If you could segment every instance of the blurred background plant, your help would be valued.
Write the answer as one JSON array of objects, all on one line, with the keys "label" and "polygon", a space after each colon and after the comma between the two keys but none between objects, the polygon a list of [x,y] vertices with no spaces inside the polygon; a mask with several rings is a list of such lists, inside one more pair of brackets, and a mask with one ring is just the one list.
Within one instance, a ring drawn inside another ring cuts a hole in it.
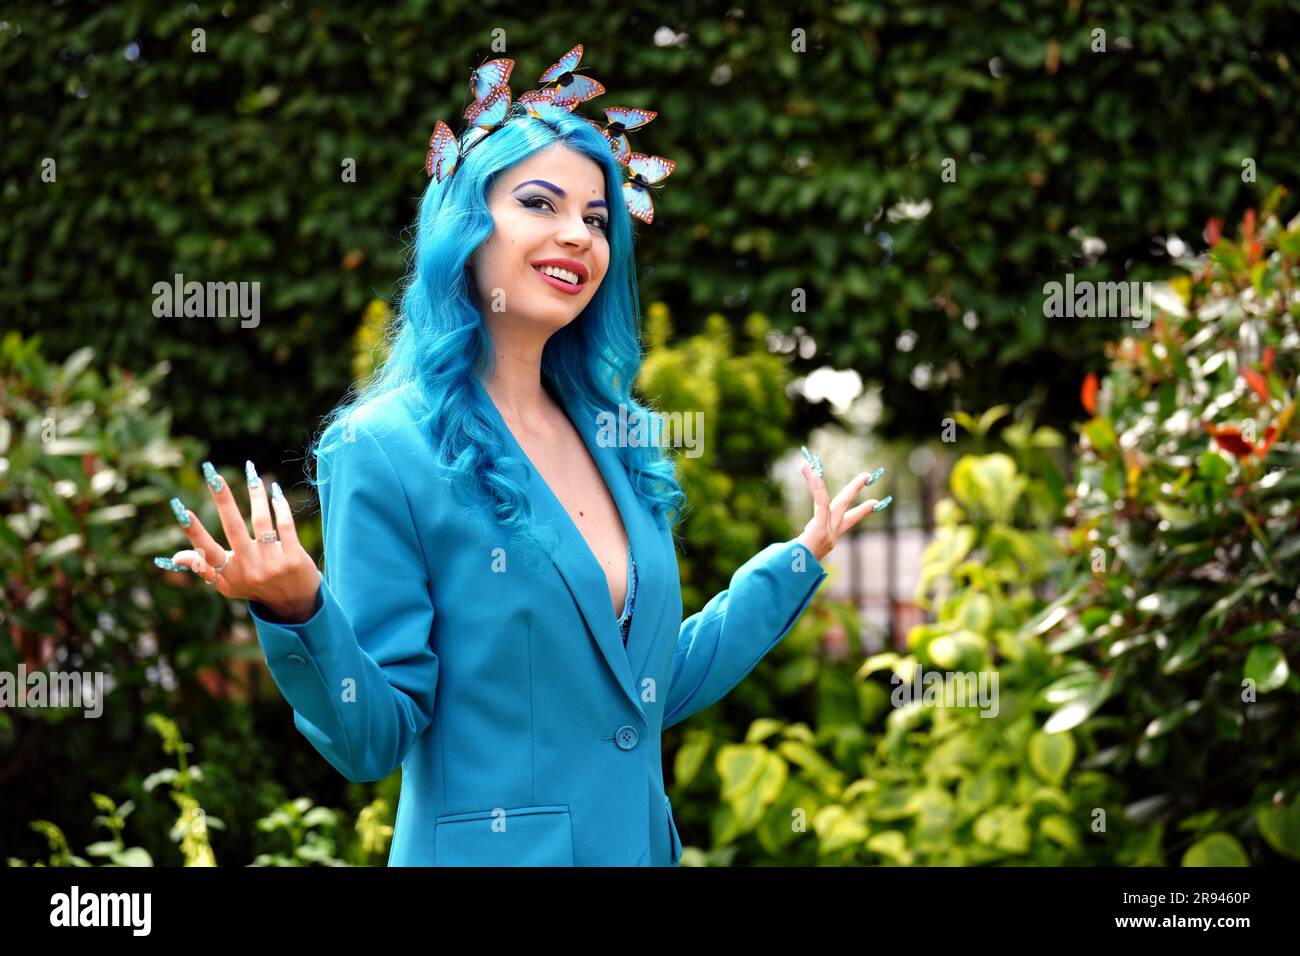
[{"label": "blurred background plant", "polygon": [[[899,499],[882,523],[915,513],[933,528],[914,608],[929,617],[884,649],[859,607],[819,596],[787,639],[724,701],[664,735],[686,863],[1227,863],[1296,860],[1300,836],[1295,691],[1296,222],[1283,226],[1277,184],[1300,180],[1297,20],[1287,0],[1233,7],[1180,0],[1140,11],[1116,0],[1039,9],[999,1],[977,11],[889,0],[780,7],[627,7],[554,9],[509,28],[519,74],[535,75],[583,35],[593,75],[661,113],[644,145],[680,165],[637,249],[648,355],[637,387],[661,411],[704,412],[704,457],[677,456],[690,504],[680,560],[685,613],[696,611],[762,546],[796,533],[807,495],[786,464],[799,445],[825,438],[828,474],[886,463]],[[218,527],[197,465],[252,460],[294,500],[302,542],[319,558],[320,529],[301,454],[323,414],[376,367],[401,283],[429,128],[463,107],[465,65],[482,61],[501,14],[490,6],[422,2],[391,8],[24,4],[0,20],[5,142],[0,167],[0,666],[101,671],[108,677],[102,719],[68,708],[0,709],[0,842],[15,859],[139,861],[288,865],[383,863],[401,779],[347,783],[303,742],[265,668],[242,606],[148,560],[187,545],[166,504],[173,495]],[[1048,323],[1040,289],[1069,272],[1081,281],[1170,279],[1153,327],[1113,345],[1113,322]],[[175,278],[262,283],[260,322],[155,318],[150,290]],[[961,666],[1000,675],[997,718],[967,708],[891,707],[889,678]],[[184,754],[160,778],[146,717],[158,712],[193,738],[203,773]],[[956,458],[933,516],[900,482]],[[857,376],[861,388],[847,412],[820,384]],[[1214,219],[1253,206],[1237,242]],[[1080,379],[1089,420],[1069,443]],[[938,448],[936,433],[950,419],[966,436]]]},{"label": "blurred background plant", "polygon": [[1061,726],[1086,720],[1098,726],[1109,771],[1124,776],[1159,835],[1151,839],[1170,859],[1227,865],[1300,857],[1300,741],[1295,732],[1300,677],[1295,672],[1300,625],[1300,450],[1296,446],[1297,357],[1300,353],[1300,216],[1283,225],[1276,213],[1284,194],[1277,190],[1257,213],[1247,211],[1236,240],[1221,235],[1218,220],[1208,226],[1213,243],[1207,254],[1187,263],[1191,274],[1176,281],[1147,334],[1122,338],[1112,349],[1108,372],[1083,392],[1090,419],[1082,426],[1080,467],[1072,505],[1073,549],[1082,579],[1078,594],[1038,628],[1053,649],[1076,657],[1084,669],[1056,721]]},{"label": "blurred background plant", "polygon": [[[936,534],[924,557],[917,598],[936,613],[934,622],[912,628],[905,653],[894,651],[837,661],[819,659],[813,651],[826,627],[853,620],[852,608],[823,606],[822,613],[808,613],[772,655],[786,694],[812,691],[811,721],[789,719],[798,707],[779,699],[771,710],[783,718],[760,717],[749,726],[742,742],[706,731],[691,732],[675,758],[676,785],[718,805],[709,822],[710,848],[688,848],[684,865],[751,865],[776,858],[795,865],[858,865],[1095,864],[1115,861],[1130,834],[1120,825],[1098,834],[1090,825],[1097,808],[1119,816],[1122,788],[1092,765],[1096,749],[1089,734],[1048,734],[1039,727],[1045,689],[1069,675],[1071,664],[1054,656],[1024,626],[1046,602],[1036,593],[1063,571],[1065,555],[1053,531],[1051,509],[1042,506],[1062,496],[1059,468],[1042,450],[1061,446],[1061,436],[1024,416],[1001,429],[1005,451],[963,455],[951,472],[952,497],[938,502]],[[972,674],[971,697],[940,694],[937,702],[904,694],[935,672]],[[982,447],[992,444],[991,428],[1009,409],[959,419]],[[981,678],[992,699],[975,694]]]},{"label": "blurred background plant", "polygon": [[[808,702],[776,697],[748,727],[743,740],[708,728],[691,730],[675,756],[679,806],[692,790],[718,804],[705,829],[707,848],[690,846],[682,862],[697,865],[751,864],[775,858],[806,863],[968,864],[989,862],[1215,866],[1300,860],[1300,751],[1293,729],[1299,680],[1291,660],[1300,630],[1300,513],[1295,504],[1297,451],[1294,444],[1300,273],[1300,216],[1283,226],[1275,214],[1283,194],[1275,192],[1261,212],[1245,214],[1239,243],[1223,239],[1214,221],[1209,255],[1183,264],[1192,274],[1161,291],[1150,337],[1121,339],[1104,376],[1088,376],[1080,395],[1091,418],[1081,425],[1076,473],[1066,486],[1054,455],[1062,436],[1024,416],[1001,429],[1006,450],[966,454],[950,472],[951,497],[936,506],[937,529],[920,571],[919,597],[936,619],[910,630],[905,654],[889,651],[865,659],[850,686],[846,664],[819,661],[812,652],[823,633],[853,611],[815,606],[757,674],[779,690],[814,688],[811,721],[790,719]],[[916,669],[999,676],[999,714],[987,719],[971,708],[892,700],[875,675],[910,684]],[[1007,407],[955,417],[985,451]]]},{"label": "blurred background plant", "polygon": [[[342,816],[337,810],[313,805],[311,798],[303,797],[282,803],[254,822],[258,832],[268,834],[276,850],[259,853],[250,866],[359,865],[384,865],[392,832],[392,817],[388,798],[378,797],[360,811],[352,832],[341,830]],[[164,753],[176,756],[177,766],[164,768],[147,777],[142,788],[149,792],[164,784],[169,785],[171,798],[180,811],[168,835],[178,847],[183,866],[217,866],[217,861],[209,839],[209,828],[225,832],[226,823],[203,810],[199,796],[204,777],[202,765],[189,762],[185,756],[195,748],[184,740],[176,723],[158,712],[147,715],[147,723],[162,739]],[[63,829],[48,820],[33,821],[30,829],[47,839],[50,857],[31,866],[94,866],[86,857],[105,857],[104,866],[154,866],[154,858],[142,847],[126,847],[123,836],[126,820],[135,808],[131,800],[118,807],[111,798],[95,792],[91,799],[102,812],[93,823],[110,829],[111,839],[87,846],[84,857],[71,853]],[[335,854],[341,841],[346,843],[351,864]],[[13,868],[28,865],[23,859],[10,856],[6,863]]]},{"label": "blurred background plant", "polygon": [[[102,715],[85,720],[82,707],[0,708],[0,841],[10,854],[31,856],[47,841],[27,825],[35,817],[72,820],[64,845],[91,843],[100,824],[81,819],[86,794],[128,787],[142,850],[155,859],[166,859],[171,841],[165,807],[146,798],[154,748],[142,730],[148,713],[164,708],[174,721],[200,727],[201,745],[209,755],[201,802],[209,817],[230,821],[225,837],[235,858],[252,859],[256,818],[287,800],[286,786],[358,808],[372,801],[373,793],[339,780],[305,753],[262,664],[261,650],[239,604],[228,602],[188,574],[160,572],[151,556],[189,547],[166,502],[178,495],[210,529],[221,526],[197,466],[206,454],[202,441],[172,435],[170,412],[158,402],[157,384],[171,372],[165,361],[140,377],[115,365],[101,366],[88,348],[53,363],[44,356],[42,339],[10,331],[0,341],[0,590],[0,671],[16,674],[19,668],[103,673]],[[319,521],[304,520],[302,536],[308,547],[319,547]]]},{"label": "blurred background plant", "polygon": [[[520,20],[492,4],[419,0],[394,7],[333,4],[8,4],[0,30],[5,149],[0,152],[0,312],[9,328],[46,334],[50,355],[63,356],[84,345],[139,374],[164,357],[183,374],[160,385],[181,433],[206,436],[216,460],[278,462],[287,449],[301,449],[350,378],[348,342],[370,301],[396,297],[404,270],[402,241],[425,183],[424,150],[435,120],[461,115],[469,69],[491,55],[517,58],[515,93],[582,38],[587,68],[612,92],[580,108],[594,118],[605,105],[650,105],[661,114],[636,145],[679,163],[651,226],[637,237],[643,299],[668,302],[683,336],[699,333],[715,311],[739,330],[750,311],[764,311],[782,332],[801,325],[819,347],[795,358],[797,375],[824,365],[858,369],[881,385],[887,435],[925,438],[946,411],[1020,402],[1046,382],[1043,422],[1064,430],[1075,413],[1070,387],[1099,362],[1110,333],[1103,323],[1081,323],[1062,337],[1043,314],[1039,292],[1045,276],[1098,280],[1163,278],[1210,216],[1256,203],[1274,184],[1300,182],[1300,73],[1293,62],[1300,34],[1290,0],[1256,0],[1247,6],[1182,0],[1137,6],[1117,0],[1049,4],[818,0],[798,6],[691,3],[537,8]],[[180,274],[187,281],[261,281],[260,324],[242,329],[239,317],[155,319],[151,288]],[[821,405],[796,409],[797,436],[831,418]]]}]

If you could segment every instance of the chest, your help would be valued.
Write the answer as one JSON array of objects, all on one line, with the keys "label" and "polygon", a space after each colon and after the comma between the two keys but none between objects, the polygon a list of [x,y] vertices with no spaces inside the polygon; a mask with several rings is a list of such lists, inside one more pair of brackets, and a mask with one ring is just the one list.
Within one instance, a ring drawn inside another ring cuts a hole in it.
[{"label": "chest", "polygon": [[552,493],[566,511],[604,572],[613,615],[622,613],[628,590],[628,537],[615,501],[581,437],[567,421],[549,440],[541,441],[527,437],[517,440]]}]

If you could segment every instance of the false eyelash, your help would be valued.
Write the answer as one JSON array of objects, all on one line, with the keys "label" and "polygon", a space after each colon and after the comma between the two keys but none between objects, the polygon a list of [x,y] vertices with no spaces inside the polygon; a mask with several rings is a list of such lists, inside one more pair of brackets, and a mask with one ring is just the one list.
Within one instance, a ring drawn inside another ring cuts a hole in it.
[{"label": "false eyelash", "polygon": [[[520,200],[520,203],[527,208],[538,208],[529,204],[536,202],[546,202],[554,212],[554,207],[550,200],[542,196],[535,196],[524,200]],[[609,221],[603,216],[593,214],[593,215],[586,218],[595,218],[599,220],[602,231],[607,233],[609,229]]]}]

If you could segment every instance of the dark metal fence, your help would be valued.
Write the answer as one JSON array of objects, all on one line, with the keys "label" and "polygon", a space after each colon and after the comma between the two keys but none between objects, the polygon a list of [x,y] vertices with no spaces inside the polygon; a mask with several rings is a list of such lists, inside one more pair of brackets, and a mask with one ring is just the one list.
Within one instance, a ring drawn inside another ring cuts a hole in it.
[{"label": "dark metal fence", "polygon": [[915,603],[922,553],[934,534],[933,508],[936,502],[945,495],[949,462],[938,458],[922,475],[906,469],[895,473],[888,492],[894,495],[894,503],[877,517],[864,519],[837,546],[830,559],[837,568],[827,596],[852,602],[863,618],[863,630],[858,639],[865,654],[888,649],[904,650],[907,631],[933,617]]}]

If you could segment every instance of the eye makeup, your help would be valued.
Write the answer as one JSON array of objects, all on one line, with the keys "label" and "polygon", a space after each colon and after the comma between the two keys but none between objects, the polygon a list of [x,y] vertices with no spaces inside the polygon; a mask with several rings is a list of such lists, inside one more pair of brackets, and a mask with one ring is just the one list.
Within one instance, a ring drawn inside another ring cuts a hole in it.
[{"label": "eye makeup", "polygon": [[[535,209],[541,208],[539,203],[546,203],[554,212],[554,205],[548,197],[540,195],[535,195],[526,197],[516,197],[520,204],[526,208]],[[609,224],[608,220],[604,215],[594,214],[586,217],[586,219],[596,219],[598,227],[602,232],[607,233],[609,229]]]}]

